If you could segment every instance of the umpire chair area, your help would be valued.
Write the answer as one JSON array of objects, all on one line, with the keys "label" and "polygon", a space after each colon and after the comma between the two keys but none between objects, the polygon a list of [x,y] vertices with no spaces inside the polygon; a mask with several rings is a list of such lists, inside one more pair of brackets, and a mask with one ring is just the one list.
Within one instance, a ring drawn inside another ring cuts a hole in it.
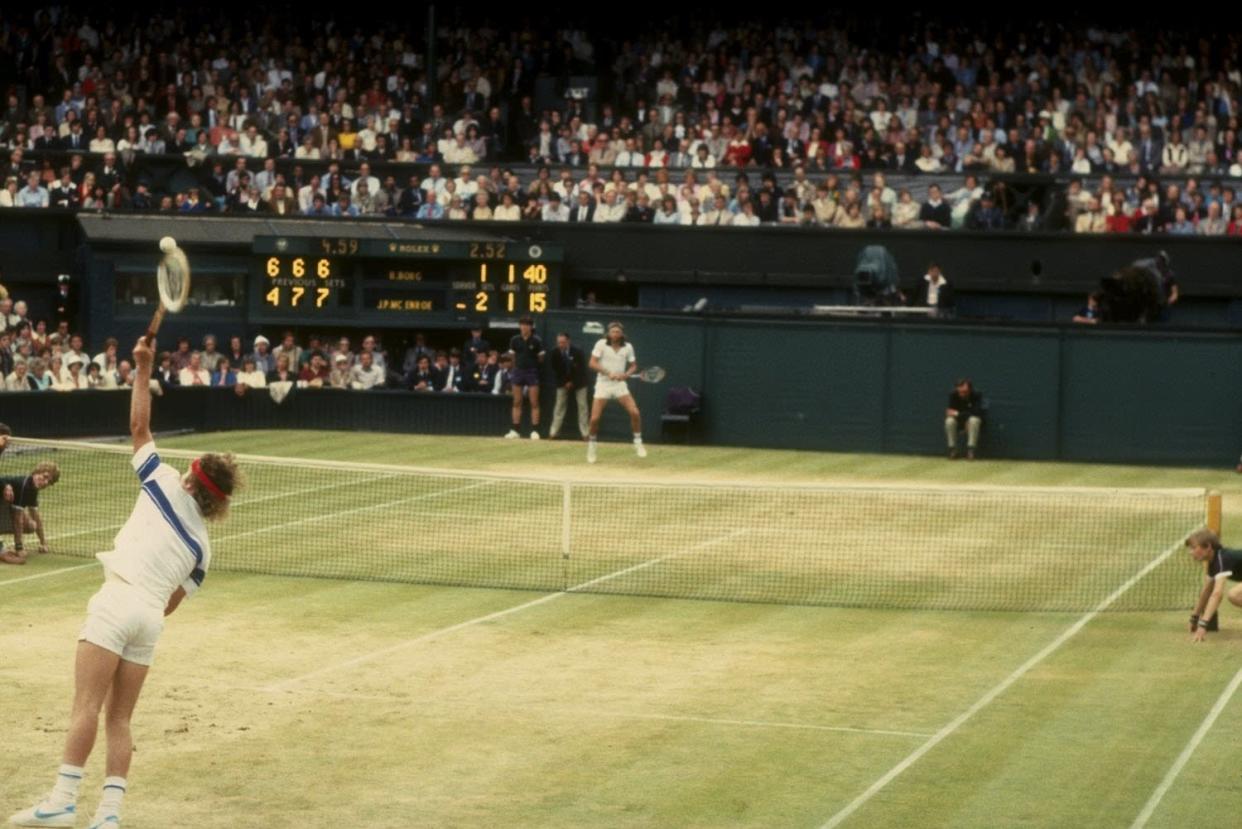
[{"label": "umpire chair area", "polygon": [[669,389],[661,417],[661,440],[668,443],[697,444],[702,442],[702,419],[703,401],[701,393],[687,386],[676,386]]}]

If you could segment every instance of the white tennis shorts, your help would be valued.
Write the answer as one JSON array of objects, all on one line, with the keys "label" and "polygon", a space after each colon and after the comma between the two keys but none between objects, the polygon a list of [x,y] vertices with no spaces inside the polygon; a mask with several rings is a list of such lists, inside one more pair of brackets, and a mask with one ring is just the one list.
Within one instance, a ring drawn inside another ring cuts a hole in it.
[{"label": "white tennis shorts", "polygon": [[598,379],[596,383],[594,395],[596,399],[610,400],[620,398],[631,395],[626,381],[617,381],[602,379]]},{"label": "white tennis shorts", "polygon": [[78,638],[96,645],[117,654],[124,660],[146,666],[152,665],[155,647],[164,627],[163,608],[157,606],[158,602],[146,592],[114,577],[106,581],[88,604],[88,614]]}]

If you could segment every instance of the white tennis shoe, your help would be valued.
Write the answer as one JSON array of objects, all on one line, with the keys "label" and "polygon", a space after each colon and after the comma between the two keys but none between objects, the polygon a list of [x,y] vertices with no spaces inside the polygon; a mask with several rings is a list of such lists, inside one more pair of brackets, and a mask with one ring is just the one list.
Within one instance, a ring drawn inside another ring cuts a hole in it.
[{"label": "white tennis shoe", "polygon": [[13,826],[30,827],[74,827],[76,823],[76,807],[72,804],[61,807],[52,807],[48,800],[44,799],[37,805],[26,810],[13,815],[9,821]]},{"label": "white tennis shoe", "polygon": [[646,458],[648,453],[642,441],[640,440],[634,440],[634,446],[637,457],[642,458]]},{"label": "white tennis shoe", "polygon": [[536,431],[532,431],[529,439],[537,441],[541,439],[540,434]]},{"label": "white tennis shoe", "polygon": [[88,829],[119,829],[121,822],[119,816],[114,814],[110,814],[104,815],[97,813],[90,823]]},{"label": "white tennis shoe", "polygon": [[597,462],[597,445],[595,441],[588,441],[587,448],[587,462],[593,464]]},{"label": "white tennis shoe", "polygon": [[518,433],[516,429],[512,429],[503,436],[507,439],[516,439],[520,438],[520,434]]}]

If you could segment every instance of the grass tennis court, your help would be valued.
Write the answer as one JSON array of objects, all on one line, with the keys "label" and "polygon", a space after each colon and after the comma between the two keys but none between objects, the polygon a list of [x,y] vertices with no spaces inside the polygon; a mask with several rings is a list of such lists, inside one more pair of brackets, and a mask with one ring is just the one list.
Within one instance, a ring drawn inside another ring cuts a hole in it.
[{"label": "grass tennis court", "polygon": [[[844,826],[1131,826],[1242,665],[1242,613],[1225,608],[1221,633],[1192,648],[1185,626],[1195,575],[1187,568],[1191,590],[1180,610],[1112,613],[851,608],[492,589],[214,572],[202,593],[171,618],[134,723],[137,747],[126,810],[127,826],[825,826],[840,817]],[[1225,493],[1225,541],[1237,543],[1242,480],[1223,471],[1002,462],[653,446],[650,459],[639,461],[623,446],[603,445],[598,468],[586,471],[581,444],[295,432],[194,435],[161,442],[161,446],[554,475],[774,482],[1215,488]],[[69,700],[73,640],[100,572],[85,559],[53,555],[0,571],[0,681],[9,692],[0,711],[0,811],[19,808],[42,790],[58,757]],[[378,533],[404,532],[403,545],[433,551],[438,566],[452,565],[461,532],[493,539],[496,530],[423,521],[414,533],[365,508],[374,473],[322,482],[291,474],[251,488],[213,537],[218,563],[241,550],[282,551],[313,571]],[[1231,732],[1242,706],[1233,696],[1153,812],[1148,826],[1219,825],[1242,806],[1241,752]],[[726,504],[655,545],[707,543],[711,555],[766,542],[771,510]],[[51,532],[110,538],[74,501],[90,497],[67,476],[42,499]],[[641,522],[617,529],[616,554],[568,577],[584,581],[652,558]],[[1092,530],[1154,560],[1163,544],[1140,515],[1127,515]],[[982,543],[1015,543],[1015,527],[979,518],[961,534]],[[495,520],[541,547],[543,521],[498,510]],[[478,501],[481,522],[497,487],[483,486],[454,495]],[[225,540],[253,529],[243,510],[261,510],[274,530]],[[88,770],[85,802],[93,806],[102,773],[98,755]],[[847,548],[866,547],[869,521],[852,523]],[[1032,537],[1066,531],[1055,516],[1027,531]],[[427,516],[434,497],[390,507]],[[436,494],[430,489],[403,491],[405,499]],[[899,527],[917,545],[917,523]],[[900,774],[858,801],[905,762]],[[115,496],[129,508],[137,489]],[[1190,568],[1178,552],[1166,566]]]}]

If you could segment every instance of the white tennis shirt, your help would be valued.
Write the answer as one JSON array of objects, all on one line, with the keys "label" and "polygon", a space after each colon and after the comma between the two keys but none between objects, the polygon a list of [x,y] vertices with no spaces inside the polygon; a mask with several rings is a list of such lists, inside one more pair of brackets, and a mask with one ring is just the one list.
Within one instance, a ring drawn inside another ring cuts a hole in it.
[{"label": "white tennis shirt", "polygon": [[592,351],[592,356],[596,358],[603,369],[607,372],[619,374],[624,374],[630,364],[637,362],[634,349],[631,343],[627,342],[618,350],[612,348],[607,339],[599,339]]},{"label": "white tennis shirt", "polygon": [[210,563],[211,553],[205,522],[193,497],[182,486],[182,475],[173,467],[161,462],[154,443],[150,441],[135,452],[131,463],[141,482],[141,491],[132,513],[115,538],[113,550],[96,555],[107,569],[166,604],[177,587],[183,587],[188,597],[200,586]]}]

